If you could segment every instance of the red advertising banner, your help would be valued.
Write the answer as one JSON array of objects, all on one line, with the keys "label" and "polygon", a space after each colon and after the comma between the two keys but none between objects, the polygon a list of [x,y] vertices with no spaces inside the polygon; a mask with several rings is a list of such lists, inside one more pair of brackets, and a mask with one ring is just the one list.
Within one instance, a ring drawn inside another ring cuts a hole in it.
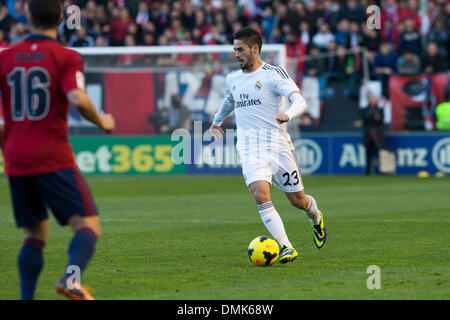
[{"label": "red advertising banner", "polygon": [[436,74],[429,77],[425,75],[409,76],[402,76],[394,75],[389,78],[389,94],[392,105],[392,119],[390,127],[391,132],[406,130],[406,113],[408,108],[421,108],[425,105],[430,93],[436,99],[435,104],[438,104],[443,101],[448,80],[448,76],[446,73]]},{"label": "red advertising banner", "polygon": [[148,72],[143,73],[135,72],[117,72],[113,73],[104,73],[104,85],[105,111],[112,114],[115,118],[116,124],[115,134],[120,135],[128,135],[155,134],[154,126],[149,122],[149,118],[154,112],[156,103],[154,85],[154,78],[152,73]]}]

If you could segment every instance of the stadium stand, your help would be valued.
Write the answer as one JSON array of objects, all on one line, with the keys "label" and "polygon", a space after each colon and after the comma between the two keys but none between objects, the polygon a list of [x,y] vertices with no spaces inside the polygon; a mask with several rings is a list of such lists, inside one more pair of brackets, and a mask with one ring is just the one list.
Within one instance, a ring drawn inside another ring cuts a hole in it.
[{"label": "stadium stand", "polygon": [[[324,106],[332,91],[341,90],[342,96],[357,105],[361,105],[360,89],[365,80],[382,81],[382,96],[389,99],[389,81],[392,76],[406,75],[410,76],[424,75],[430,80],[434,74],[448,72],[450,13],[450,3],[445,0],[384,0],[380,1],[360,0],[306,0],[302,1],[288,0],[192,0],[184,1],[126,0],[64,0],[65,16],[59,30],[59,42],[72,47],[130,46],[175,46],[231,44],[234,32],[243,26],[250,26],[260,31],[265,44],[285,44],[287,51],[287,70],[301,87],[312,85],[311,77],[318,83],[320,95],[319,109],[312,116],[302,118],[300,123],[305,127],[317,128],[320,124],[322,130],[358,129],[353,127],[354,117],[344,124],[340,119],[341,110]],[[0,0],[0,47],[7,47],[20,41],[29,33],[27,19],[24,12],[25,0]],[[369,5],[378,5],[381,9],[381,29],[368,29],[366,10]],[[80,8],[81,28],[72,30],[67,27],[67,8],[73,4]],[[161,65],[191,65],[192,56],[186,55],[177,60],[169,56],[147,61]],[[116,63],[122,66],[142,66],[142,56],[123,55]],[[435,101],[429,108],[433,109],[440,101]]]}]

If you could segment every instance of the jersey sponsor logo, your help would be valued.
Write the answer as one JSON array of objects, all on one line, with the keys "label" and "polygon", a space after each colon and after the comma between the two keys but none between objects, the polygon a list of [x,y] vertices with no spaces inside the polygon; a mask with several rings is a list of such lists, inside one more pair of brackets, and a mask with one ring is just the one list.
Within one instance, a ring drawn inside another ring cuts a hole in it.
[{"label": "jersey sponsor logo", "polygon": [[258,81],[260,80],[256,81],[255,85],[255,89],[258,90],[260,90],[262,87],[262,85],[260,81]]},{"label": "jersey sponsor logo", "polygon": [[432,160],[437,169],[441,171],[446,173],[450,173],[450,138],[442,138],[435,144],[432,150]]},{"label": "jersey sponsor logo", "polygon": [[295,153],[297,158],[299,162],[299,165],[303,174],[309,174],[313,173],[321,166],[323,159],[323,155],[322,151],[320,147],[317,143],[310,139],[302,139],[294,142]]},{"label": "jersey sponsor logo", "polygon": [[251,99],[249,98],[249,94],[245,94],[241,93],[239,96],[240,100],[235,101],[235,108],[246,107],[261,105],[262,103],[260,99]]},{"label": "jersey sponsor logo", "polygon": [[245,107],[247,107],[261,105],[262,103],[260,99],[248,99],[250,100],[245,100],[237,101],[235,105],[236,108]]}]

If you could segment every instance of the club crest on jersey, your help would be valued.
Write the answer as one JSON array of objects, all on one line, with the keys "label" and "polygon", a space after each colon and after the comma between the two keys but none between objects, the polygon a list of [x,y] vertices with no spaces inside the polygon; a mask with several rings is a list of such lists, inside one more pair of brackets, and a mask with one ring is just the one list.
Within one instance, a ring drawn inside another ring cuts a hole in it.
[{"label": "club crest on jersey", "polygon": [[260,90],[262,87],[262,85],[260,81],[258,81],[260,80],[256,81],[255,85],[255,89],[258,90]]}]

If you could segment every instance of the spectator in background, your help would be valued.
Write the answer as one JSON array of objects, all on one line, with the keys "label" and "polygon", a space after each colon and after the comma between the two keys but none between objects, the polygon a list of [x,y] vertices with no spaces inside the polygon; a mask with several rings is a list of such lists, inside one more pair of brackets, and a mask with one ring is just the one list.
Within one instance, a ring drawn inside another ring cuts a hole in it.
[{"label": "spectator in background", "polygon": [[398,9],[399,22],[400,21],[402,21],[406,19],[410,19],[412,23],[412,27],[414,31],[420,32],[421,26],[421,17],[419,13],[418,14],[419,5],[418,0],[400,0],[400,5]]},{"label": "spectator in background", "polygon": [[24,6],[24,2],[22,1],[16,1],[18,0],[14,1],[14,13],[13,17],[15,22],[17,23],[21,23],[24,25],[25,25],[29,22],[28,21],[25,14]]},{"label": "spectator in background", "polygon": [[103,47],[108,46],[108,44],[107,37],[103,36],[97,36],[95,40],[95,46],[98,47]]},{"label": "spectator in background", "polygon": [[158,33],[158,35],[161,35],[164,31],[165,29],[170,27],[170,4],[166,2],[163,2],[160,7],[159,10],[155,10],[156,13],[152,20],[153,20],[156,26]]},{"label": "spectator in background", "polygon": [[120,14],[118,18],[115,18],[111,24],[110,32],[110,36],[111,44],[115,46],[122,45],[124,44],[124,39],[128,32],[128,26],[134,22],[130,17],[129,11],[127,7],[122,7],[120,10]]},{"label": "spectator in background", "polygon": [[263,30],[263,36],[265,40],[265,41],[269,42],[271,38],[272,33],[275,23],[276,18],[275,17],[272,7],[268,5],[264,9],[261,14],[262,17],[261,26]]},{"label": "spectator in background", "polygon": [[427,46],[427,50],[425,55],[422,61],[422,67],[424,72],[430,74],[438,73],[447,70],[447,62],[445,58],[440,54],[438,46],[435,42],[430,42]]},{"label": "spectator in background", "polygon": [[332,30],[336,28],[339,15],[339,7],[335,1],[336,0],[325,0],[323,3],[324,10],[322,15],[324,19],[328,22]]},{"label": "spectator in background", "polygon": [[391,19],[386,19],[380,31],[381,31],[381,36],[382,40],[393,44],[396,49],[398,41],[399,36],[399,32],[398,25],[394,24],[393,20]]},{"label": "spectator in background", "polygon": [[339,78],[344,77],[348,78],[348,83],[347,87],[344,91],[344,95],[348,96],[352,98],[357,98],[359,92],[358,91],[356,85],[357,76],[355,68],[355,61],[353,55],[347,53],[347,48],[343,45],[337,45],[336,56],[333,60],[330,71],[330,78]]},{"label": "spectator in background", "polygon": [[200,28],[196,27],[195,27],[192,32],[192,41],[194,45],[199,45],[203,44],[202,41],[202,32]]},{"label": "spectator in background", "polygon": [[372,65],[373,63],[374,57],[379,48],[381,41],[381,37],[377,29],[369,29],[366,24],[363,24],[363,37],[362,41],[361,46],[366,47],[367,51],[366,52],[366,56],[368,60]]},{"label": "spectator in background", "polygon": [[383,42],[380,46],[380,50],[376,54],[374,58],[373,67],[375,75],[381,80],[382,84],[382,91],[383,96],[388,97],[388,84],[390,75],[394,74],[396,71],[397,55],[392,49],[391,44],[387,42]]},{"label": "spectator in background", "polygon": [[140,1],[139,4],[138,11],[135,19],[136,23],[136,24],[141,25],[148,21],[149,21],[150,17],[148,5],[149,4],[145,1]]},{"label": "spectator in background", "polygon": [[81,25],[79,29],[77,30],[76,34],[72,36],[68,43],[68,46],[73,47],[92,47],[96,44],[94,40],[91,36],[87,34],[86,30],[86,26],[82,25]]},{"label": "spectator in background", "polygon": [[369,92],[369,102],[367,107],[361,109],[360,113],[363,123],[363,135],[362,139],[366,150],[366,175],[369,175],[373,173],[373,156],[378,154],[379,150],[385,146],[384,123],[383,124],[384,116],[384,112],[380,104],[379,99],[376,94]]},{"label": "spectator in background", "polygon": [[448,33],[449,30],[446,29],[445,21],[443,17],[440,17],[436,20],[435,20],[426,38],[427,42],[434,42],[437,44],[440,54],[445,57],[448,56],[449,45],[450,41]]},{"label": "spectator in background", "polygon": [[9,47],[9,42],[7,41],[6,40],[5,34],[3,30],[1,28],[0,30],[0,48],[5,48]]},{"label": "spectator in background", "polygon": [[169,132],[169,111],[167,107],[165,107],[158,110],[157,110],[150,116],[148,120],[154,127],[156,132],[154,133],[159,134],[168,134]]},{"label": "spectator in background", "polygon": [[350,48],[356,48],[361,46],[363,39],[363,37],[360,31],[360,26],[357,22],[353,22],[351,23],[350,23],[349,42]]},{"label": "spectator in background", "polygon": [[344,18],[338,22],[337,30],[335,34],[335,39],[337,44],[346,46],[348,49],[350,46],[350,27],[349,20],[348,20]]},{"label": "spectator in background", "polygon": [[14,18],[9,14],[8,7],[5,5],[0,5],[0,30],[3,30],[5,40],[8,41],[8,35],[14,22]]},{"label": "spectator in background", "polygon": [[300,39],[301,43],[303,43],[308,49],[310,46],[311,40],[310,25],[305,21],[301,21],[299,25]]},{"label": "spectator in background", "polygon": [[[445,12],[445,21],[447,30],[450,30],[450,2],[447,2],[444,8]],[[447,51],[450,55],[450,50],[448,50]]]},{"label": "spectator in background", "polygon": [[27,35],[28,34],[27,29],[25,24],[21,22],[18,22],[13,25],[11,32],[10,40],[10,44],[13,45],[23,40]]},{"label": "spectator in background", "polygon": [[177,129],[185,129],[189,131],[191,130],[191,126],[190,111],[186,105],[182,101],[182,95],[176,94],[171,97],[171,104],[169,107],[169,123],[168,121],[169,133],[171,133]]},{"label": "spectator in background", "polygon": [[445,98],[445,101],[441,103],[437,106],[435,111],[436,113],[436,128],[440,130],[450,130],[450,88],[447,86]]},{"label": "spectator in background", "polygon": [[[120,66],[134,66],[138,64],[145,56],[146,55],[140,54],[121,54],[117,56],[117,58],[116,63]],[[124,41],[126,46],[133,47],[131,46],[136,46],[136,42],[135,37],[131,34],[127,34]]]},{"label": "spectator in background", "polygon": [[152,46],[156,45],[156,41],[155,34],[150,32],[146,32],[148,33],[144,33],[143,40],[143,45],[146,46]]},{"label": "spectator in background", "polygon": [[208,32],[205,34],[202,40],[203,43],[209,45],[216,45],[225,44],[225,43],[227,39],[225,34],[221,32],[220,31],[217,25],[213,24],[210,28]]},{"label": "spectator in background", "polygon": [[185,1],[184,4],[181,16],[182,22],[186,29],[191,30],[194,28],[195,24],[195,11],[191,1]]},{"label": "spectator in background", "polygon": [[396,68],[399,75],[410,76],[419,74],[421,71],[421,64],[419,56],[414,53],[414,51],[410,50],[406,50],[403,55],[400,56],[397,60],[397,64]]},{"label": "spectator in background", "polygon": [[385,23],[388,20],[395,25],[399,22],[398,7],[397,0],[386,0],[384,4],[381,8],[381,21],[382,29],[386,28]]},{"label": "spectator in background", "polygon": [[329,72],[333,69],[333,65],[335,64],[334,60],[337,59],[337,46],[336,41],[333,40],[328,43],[327,52],[328,56],[326,60],[326,71]]},{"label": "spectator in background", "polygon": [[327,48],[330,41],[335,41],[335,36],[332,32],[331,34],[329,26],[326,22],[324,22],[320,25],[319,30],[319,32],[313,36],[312,42],[315,46],[319,47],[321,51],[326,51]]},{"label": "spectator in background", "polygon": [[[159,54],[157,55],[156,64],[158,66],[173,66],[176,62],[177,58],[176,54]],[[170,40],[167,35],[163,34],[158,39],[158,45],[161,46],[166,46],[170,45]]]},{"label": "spectator in background", "polygon": [[305,76],[318,77],[323,76],[327,68],[326,67],[326,63],[325,59],[321,58],[320,57],[320,51],[318,47],[313,45],[310,48],[309,55],[307,55],[307,59],[304,63],[303,71]]},{"label": "spectator in background", "polygon": [[[299,15],[300,10],[304,10],[304,4],[300,2],[297,2],[294,8],[290,8],[285,6],[279,8],[283,10],[279,10],[278,14],[281,15],[279,19],[278,27],[282,29],[283,30],[285,25],[288,25],[290,31],[296,30],[297,27],[298,29],[298,24],[301,20],[300,13]],[[296,7],[297,5],[301,7],[303,7],[298,9]]]},{"label": "spectator in background", "polygon": [[360,4],[355,0],[347,0],[346,2],[339,11],[338,14],[338,20],[347,19],[352,22],[356,22],[360,24],[364,21],[365,17],[365,13]]},{"label": "spectator in background", "polygon": [[195,15],[195,24],[194,28],[198,28],[201,32],[201,37],[203,38],[206,33],[209,32],[210,27],[210,23],[208,23],[206,18],[206,14],[203,8],[200,8],[196,10]]},{"label": "spectator in background", "polygon": [[422,43],[420,33],[414,29],[414,22],[412,18],[408,18],[404,20],[405,27],[405,31],[401,33],[399,37],[398,48],[399,54],[401,55],[407,51],[411,51],[420,57],[422,53]]},{"label": "spectator in background", "polygon": [[[320,19],[324,19],[324,21],[326,21],[323,16],[323,11],[322,9],[323,5],[321,1],[309,1],[308,3],[307,1],[307,6],[306,10],[304,10],[302,16],[301,14],[301,19],[306,19],[311,25],[316,21]],[[327,23],[329,24],[328,20]]]}]

